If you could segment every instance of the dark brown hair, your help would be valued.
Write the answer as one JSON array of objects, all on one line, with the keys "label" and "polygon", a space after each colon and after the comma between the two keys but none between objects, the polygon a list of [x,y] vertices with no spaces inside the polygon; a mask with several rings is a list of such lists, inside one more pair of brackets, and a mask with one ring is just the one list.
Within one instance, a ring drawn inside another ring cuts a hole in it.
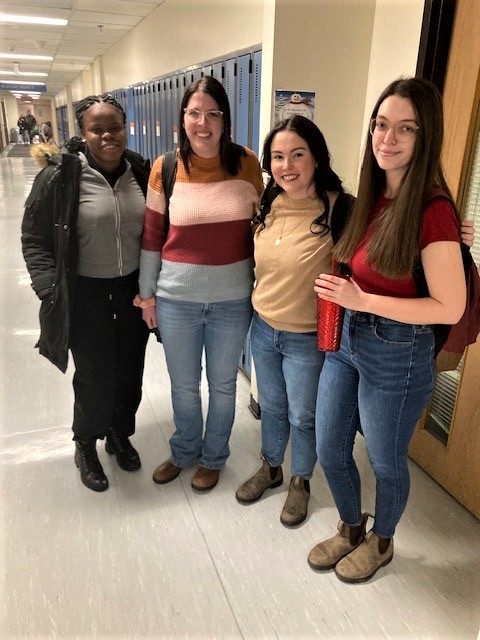
[{"label": "dark brown hair", "polygon": [[224,170],[231,175],[236,175],[240,169],[241,157],[246,155],[245,149],[231,140],[231,118],[230,107],[228,97],[222,84],[212,76],[204,76],[204,77],[190,84],[186,90],[181,103],[179,117],[179,148],[181,157],[187,173],[189,172],[189,161],[192,150],[184,126],[184,110],[188,105],[190,99],[194,93],[201,92],[205,93],[212,97],[218,105],[218,109],[223,112],[223,129],[220,141],[220,149],[221,163]]},{"label": "dark brown hair", "polygon": [[[368,249],[368,261],[374,269],[384,276],[390,278],[404,277],[411,273],[417,256],[423,211],[433,186],[438,186],[451,196],[443,174],[440,158],[443,139],[443,112],[441,94],[431,82],[420,78],[406,78],[393,81],[381,94],[370,116],[375,118],[383,101],[390,96],[395,95],[409,100],[414,109],[418,126],[412,160],[402,180],[397,194],[377,220]],[[345,230],[334,249],[334,255],[341,262],[349,262],[365,234],[372,209],[376,201],[382,194],[386,185],[385,171],[379,167],[373,153],[371,134],[367,134],[364,156],[361,169],[357,199]]]}]

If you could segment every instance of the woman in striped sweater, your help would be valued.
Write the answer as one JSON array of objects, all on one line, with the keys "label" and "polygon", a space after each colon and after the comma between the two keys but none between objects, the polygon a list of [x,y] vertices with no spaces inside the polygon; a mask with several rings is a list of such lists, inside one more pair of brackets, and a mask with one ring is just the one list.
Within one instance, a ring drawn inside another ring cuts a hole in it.
[{"label": "woman in striped sweater", "polygon": [[[253,282],[253,246],[250,224],[263,188],[260,165],[254,153],[231,141],[231,122],[228,98],[222,85],[212,77],[207,76],[191,84],[187,89],[181,104],[176,178],[169,204],[169,225],[166,229],[161,157],[154,163],[149,183],[140,270],[140,293],[144,319],[150,328],[158,327],[162,337],[171,384],[175,429],[170,441],[171,457],[158,467],[153,474],[154,481],[162,485],[174,480],[184,468],[200,464],[191,485],[199,491],[213,489],[229,454],[229,440],[234,418],[237,368],[252,312],[250,298]],[[202,356],[205,349],[209,403],[205,426],[203,422],[200,391]]]}]

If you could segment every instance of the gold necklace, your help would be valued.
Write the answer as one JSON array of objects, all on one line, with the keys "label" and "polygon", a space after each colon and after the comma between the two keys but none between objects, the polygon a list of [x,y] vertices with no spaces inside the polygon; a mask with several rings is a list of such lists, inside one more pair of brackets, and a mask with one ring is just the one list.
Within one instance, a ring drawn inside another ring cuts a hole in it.
[{"label": "gold necklace", "polygon": [[[283,238],[290,235],[299,227],[301,223],[308,219],[307,216],[301,218],[300,220],[288,233],[284,234],[285,225],[286,223],[287,216],[284,212],[283,218],[283,222],[281,231],[274,243],[277,248],[279,246]],[[315,207],[311,205],[303,211],[305,213]],[[318,198],[315,198],[313,205],[317,205]]]}]

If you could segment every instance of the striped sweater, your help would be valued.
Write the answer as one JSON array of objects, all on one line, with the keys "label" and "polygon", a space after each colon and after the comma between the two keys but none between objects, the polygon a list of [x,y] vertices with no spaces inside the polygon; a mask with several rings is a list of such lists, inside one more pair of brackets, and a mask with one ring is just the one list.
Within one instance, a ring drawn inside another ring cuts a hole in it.
[{"label": "striped sweater", "polygon": [[170,225],[165,239],[165,201],[161,176],[162,156],[156,160],[151,171],[148,187],[140,264],[140,296],[147,299],[154,295],[177,300],[206,303],[239,299],[250,296],[253,283],[253,246],[250,223],[263,187],[260,165],[254,153],[247,148],[247,156],[242,159],[240,171],[236,176],[230,176],[221,168],[220,157],[204,159],[191,154],[189,175],[178,155],[176,179],[170,200],[169,211]]}]

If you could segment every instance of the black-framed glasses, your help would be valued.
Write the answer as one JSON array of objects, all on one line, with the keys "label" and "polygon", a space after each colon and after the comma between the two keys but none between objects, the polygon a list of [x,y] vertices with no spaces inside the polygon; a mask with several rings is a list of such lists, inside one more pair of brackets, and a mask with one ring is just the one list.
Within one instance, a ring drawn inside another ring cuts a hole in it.
[{"label": "black-framed glasses", "polygon": [[184,108],[184,114],[193,120],[199,120],[203,115],[208,121],[212,122],[219,121],[223,116],[223,112],[219,110],[215,110],[201,111],[197,109],[193,108]]},{"label": "black-framed glasses", "polygon": [[416,136],[419,126],[415,123],[400,123],[393,125],[388,124],[386,121],[374,118],[370,122],[370,126],[369,130],[371,135],[385,136],[389,130],[393,129],[395,140],[404,142],[412,139]]}]

